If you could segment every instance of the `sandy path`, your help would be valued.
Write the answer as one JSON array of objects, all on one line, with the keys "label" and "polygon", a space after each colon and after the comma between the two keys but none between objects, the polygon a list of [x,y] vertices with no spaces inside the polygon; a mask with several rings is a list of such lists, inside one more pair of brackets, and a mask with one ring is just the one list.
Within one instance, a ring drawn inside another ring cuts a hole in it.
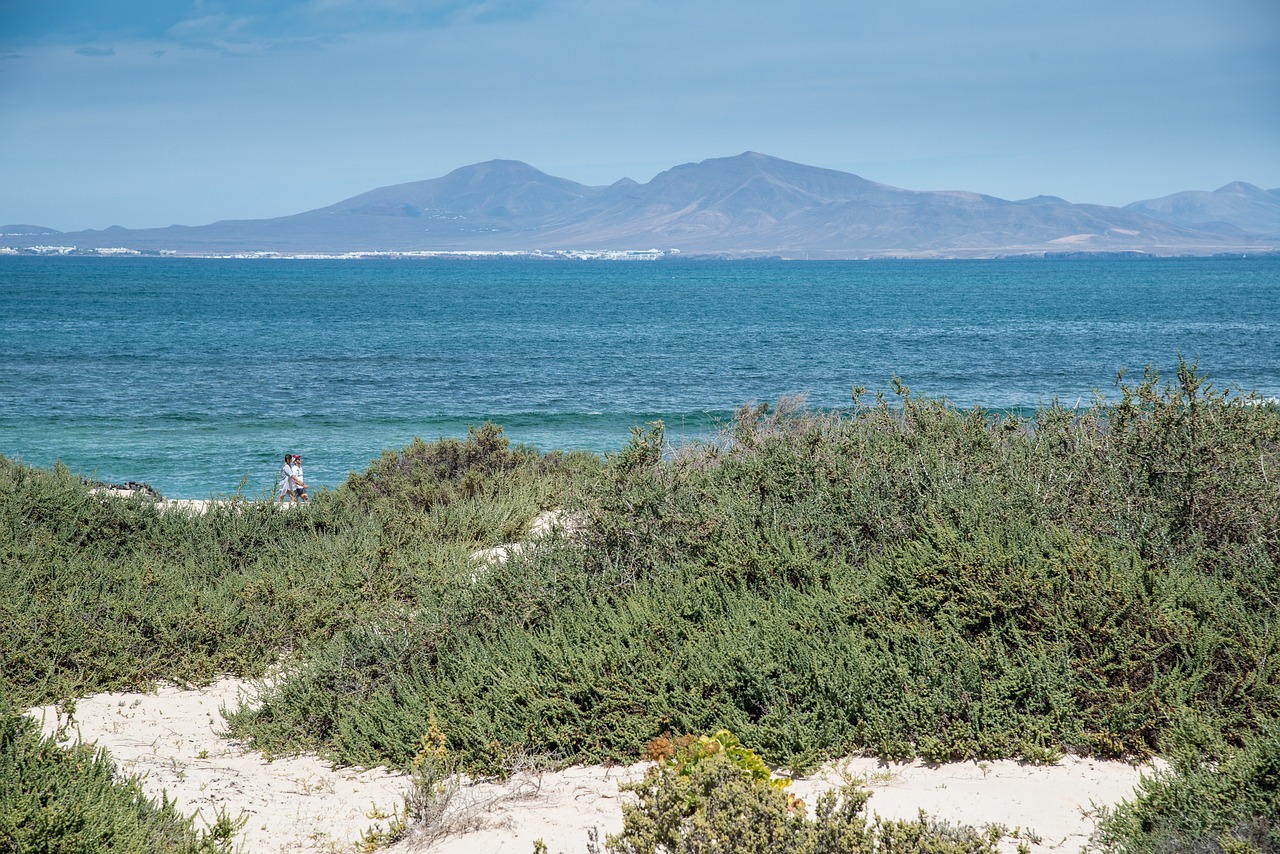
[{"label": "sandy path", "polygon": [[[153,693],[104,693],[76,701],[73,733],[108,750],[120,772],[144,776],[143,787],[153,797],[165,790],[184,812],[199,811],[200,818],[210,823],[223,807],[233,817],[243,814],[248,818],[240,837],[247,852],[330,851],[330,843],[339,843],[343,851],[376,821],[367,817],[376,805],[389,815],[400,802],[404,778],[382,771],[332,770],[329,765],[309,755],[266,762],[260,754],[245,752],[239,743],[218,736],[226,727],[220,710],[237,707],[241,694],[252,696],[251,685],[240,680],[225,679],[203,689],[185,691],[168,685]],[[54,706],[31,710],[34,717],[43,720],[46,733],[52,732],[57,723]]]},{"label": "sandy path", "polygon": [[970,825],[1001,824],[1008,830],[1031,831],[1031,851],[1078,852],[1095,828],[1090,813],[1095,806],[1112,805],[1131,797],[1144,769],[1120,762],[1064,757],[1054,766],[1023,765],[1015,761],[968,762],[929,767],[921,762],[884,766],[875,759],[856,758],[829,764],[816,776],[796,781],[790,789],[811,803],[814,795],[839,782],[842,772],[865,779],[873,793],[867,808],[886,818],[913,819],[922,808],[932,817]]},{"label": "sandy path", "polygon": [[[74,732],[109,750],[121,772],[144,775],[144,789],[154,797],[165,791],[181,808],[210,822],[220,809],[248,817],[239,837],[248,853],[351,851],[365,830],[388,823],[370,816],[389,815],[400,806],[407,783],[402,775],[376,770],[334,769],[311,755],[269,761],[218,734],[224,728],[220,709],[235,707],[241,695],[252,696],[249,684],[228,678],[198,691],[164,687],[154,693],[107,693],[77,700]],[[869,807],[884,816],[911,819],[921,807],[935,817],[968,824],[998,823],[1035,830],[1033,851],[1077,852],[1094,826],[1087,813],[1094,804],[1112,804],[1132,794],[1140,770],[1127,764],[1068,758],[1051,767],[1020,765],[1016,762],[962,763],[930,768],[918,763],[883,767],[874,759],[856,758],[826,766],[821,773],[795,782],[792,791],[811,802],[817,793],[840,782],[842,772],[866,778],[873,793]],[[437,841],[429,850],[451,854],[478,852],[532,852],[534,840],[542,838],[553,852],[587,852],[589,829],[598,828],[600,836],[621,830],[619,783],[639,776],[644,766],[575,767],[502,786],[483,782],[463,788],[456,802],[486,827]],[[31,710],[50,733],[57,723],[53,707]],[[400,853],[426,849],[412,836],[389,850]]]},{"label": "sandy path", "polygon": [[[1112,804],[1131,796],[1141,770],[1123,763],[1065,758],[1056,766],[1024,766],[1016,762],[960,763],[931,767],[918,763],[885,767],[873,758],[854,758],[828,764],[815,775],[796,780],[789,790],[812,805],[818,794],[842,783],[847,774],[864,780],[873,793],[867,808],[885,818],[915,819],[922,807],[934,818],[969,825],[1002,824],[1011,831],[1018,827],[1032,852],[1078,852],[1095,827],[1090,812],[1095,805]],[[537,798],[502,802],[486,815],[501,826],[442,840],[430,851],[457,854],[480,852],[531,852],[534,840],[543,838],[552,853],[579,854],[588,850],[589,830],[597,828],[602,851],[605,835],[622,830],[621,802],[616,784],[642,776],[645,764],[621,768],[577,767],[544,776]],[[1008,840],[1003,847],[1015,851],[1016,841]],[[492,787],[486,787],[482,797],[493,798]],[[396,851],[418,850],[410,845]]]}]

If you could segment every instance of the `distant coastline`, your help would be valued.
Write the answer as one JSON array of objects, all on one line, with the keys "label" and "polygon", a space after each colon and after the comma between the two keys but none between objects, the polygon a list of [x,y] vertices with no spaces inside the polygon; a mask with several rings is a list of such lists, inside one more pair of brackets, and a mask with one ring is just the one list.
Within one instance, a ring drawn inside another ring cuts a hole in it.
[{"label": "distant coastline", "polygon": [[459,250],[361,251],[334,253],[290,253],[267,251],[224,253],[189,253],[172,250],[139,250],[123,247],[80,248],[75,246],[40,245],[25,247],[0,246],[0,256],[176,258],[188,258],[262,260],[341,260],[438,258],[453,259],[594,260],[648,261],[680,256],[680,250],[491,250],[481,251]]},{"label": "distant coastline", "polygon": [[1079,259],[1102,260],[1207,259],[1280,257],[1280,248],[1226,250],[1211,252],[1154,253],[1135,250],[1093,251],[1047,251],[991,254],[986,252],[942,253],[932,251],[884,253],[854,256],[798,257],[776,253],[714,252],[702,253],[682,251],[678,249],[626,250],[435,250],[320,252],[293,253],[269,251],[222,253],[190,253],[173,250],[139,250],[122,247],[89,247],[38,245],[24,247],[0,246],[0,257],[151,258],[161,259],[362,261],[367,260],[470,260],[481,261],[504,260],[555,261],[810,261],[1019,260],[1062,260]]}]

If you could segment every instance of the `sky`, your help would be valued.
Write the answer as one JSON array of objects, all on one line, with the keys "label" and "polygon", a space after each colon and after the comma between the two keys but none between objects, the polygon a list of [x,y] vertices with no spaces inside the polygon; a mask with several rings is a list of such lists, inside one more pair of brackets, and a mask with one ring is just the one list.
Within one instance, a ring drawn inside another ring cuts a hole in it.
[{"label": "sky", "polygon": [[67,231],[118,225],[137,228],[281,216],[321,207],[377,187],[438,177],[459,167],[496,158],[521,160],[553,175],[597,186],[628,177],[643,183],[674,165],[754,151],[913,190],[971,190],[1013,200],[1047,193],[1075,202],[1116,205],[1239,181],[1280,189],[1280,2],[1273,0],[787,0],[116,0],[0,0],[0,224],[34,224]]}]

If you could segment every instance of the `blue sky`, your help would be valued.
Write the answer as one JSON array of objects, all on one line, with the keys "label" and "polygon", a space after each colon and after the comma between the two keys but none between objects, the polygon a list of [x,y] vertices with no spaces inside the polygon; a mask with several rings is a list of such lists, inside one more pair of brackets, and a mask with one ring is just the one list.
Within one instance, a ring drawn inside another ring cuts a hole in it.
[{"label": "blue sky", "polygon": [[983,0],[681,0],[224,0],[0,0],[0,223],[30,223],[62,229],[163,226],[283,215],[319,207],[379,186],[437,177],[463,165],[499,157],[523,160],[546,172],[592,185],[628,177],[643,182],[673,165],[753,150],[914,190],[964,189],[1012,199],[1047,193],[1078,202],[1117,204],[1240,180],[1280,188],[1280,3],[1275,0]]}]

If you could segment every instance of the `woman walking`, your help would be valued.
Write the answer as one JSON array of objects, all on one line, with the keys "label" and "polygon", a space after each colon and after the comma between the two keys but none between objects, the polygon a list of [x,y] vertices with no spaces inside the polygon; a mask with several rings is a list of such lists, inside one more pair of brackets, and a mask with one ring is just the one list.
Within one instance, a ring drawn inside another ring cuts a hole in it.
[{"label": "woman walking", "polygon": [[278,475],[277,484],[277,500],[283,503],[287,500],[291,502],[295,500],[296,485],[292,465],[293,455],[285,453],[284,462]]}]

